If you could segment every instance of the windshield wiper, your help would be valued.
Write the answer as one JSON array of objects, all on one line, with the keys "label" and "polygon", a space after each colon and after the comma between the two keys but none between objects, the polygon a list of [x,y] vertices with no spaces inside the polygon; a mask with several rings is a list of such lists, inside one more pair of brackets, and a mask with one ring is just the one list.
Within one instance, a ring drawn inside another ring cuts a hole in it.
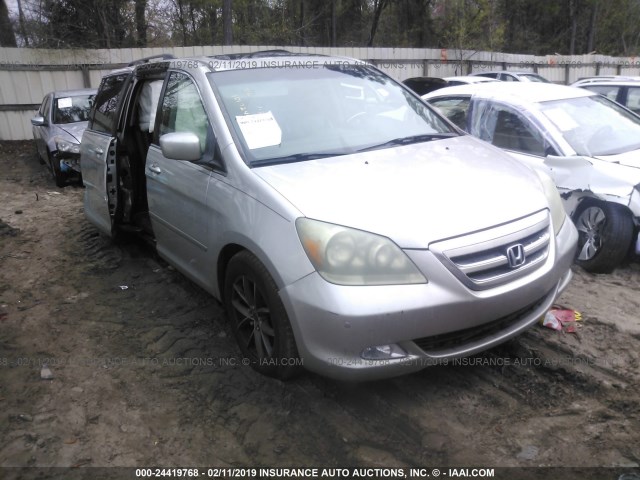
[{"label": "windshield wiper", "polygon": [[425,134],[396,138],[385,142],[360,149],[358,152],[364,152],[372,150],[381,149],[401,145],[406,145],[425,142],[440,139],[450,138],[460,136],[456,133],[439,133],[435,134]]},{"label": "windshield wiper", "polygon": [[339,156],[348,154],[347,152],[314,152],[310,153],[302,153],[286,156],[252,161],[251,166],[253,167],[270,165],[288,163],[293,163]]}]

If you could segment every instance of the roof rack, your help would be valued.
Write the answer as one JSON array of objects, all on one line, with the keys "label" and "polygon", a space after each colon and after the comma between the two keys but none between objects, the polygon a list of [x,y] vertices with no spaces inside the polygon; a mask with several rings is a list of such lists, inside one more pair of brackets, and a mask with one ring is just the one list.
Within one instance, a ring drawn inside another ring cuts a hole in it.
[{"label": "roof rack", "polygon": [[254,52],[247,54],[247,58],[258,58],[263,57],[280,56],[295,55],[291,52],[283,49],[273,49],[271,50],[265,50]]},{"label": "roof rack", "polygon": [[222,60],[231,60],[251,58],[255,58],[275,56],[279,56],[296,55],[286,50],[280,49],[274,49],[272,50],[264,50],[253,52],[237,53],[214,55],[210,56],[210,58],[214,58]]},{"label": "roof rack", "polygon": [[232,60],[252,58],[277,57],[280,56],[324,56],[326,55],[307,53],[296,53],[281,49],[273,49],[269,50],[264,50],[246,53],[241,53],[225,54],[209,56],[209,58],[213,58],[223,60]]},{"label": "roof rack", "polygon": [[165,53],[166,54],[161,54],[145,57],[131,62],[126,66],[133,66],[146,63],[149,63],[150,60],[158,59],[167,60],[176,58],[174,55]]}]

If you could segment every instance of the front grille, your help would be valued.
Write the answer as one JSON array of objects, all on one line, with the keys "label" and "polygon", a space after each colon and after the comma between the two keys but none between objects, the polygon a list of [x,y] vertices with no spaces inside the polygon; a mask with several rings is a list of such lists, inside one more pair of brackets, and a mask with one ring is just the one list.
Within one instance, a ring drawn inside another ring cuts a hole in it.
[{"label": "front grille", "polygon": [[414,343],[427,354],[436,355],[440,352],[460,347],[460,346],[469,345],[509,329],[512,325],[517,323],[522,319],[541,306],[548,297],[548,294],[536,301],[512,313],[491,322],[469,328],[414,340]]},{"label": "front grille", "polygon": [[[484,231],[432,244],[429,248],[452,273],[471,289],[480,290],[496,287],[532,272],[543,265],[551,250],[552,236],[548,212],[542,211],[514,222]],[[519,257],[517,263],[509,260],[508,249],[515,249],[524,254],[524,258]]]}]

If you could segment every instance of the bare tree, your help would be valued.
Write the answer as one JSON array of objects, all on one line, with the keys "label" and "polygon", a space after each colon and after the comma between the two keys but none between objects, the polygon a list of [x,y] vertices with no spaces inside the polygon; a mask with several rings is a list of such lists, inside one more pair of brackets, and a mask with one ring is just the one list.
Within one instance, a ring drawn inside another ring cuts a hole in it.
[{"label": "bare tree", "polygon": [[336,0],[331,0],[331,46],[333,47],[337,46],[337,23],[336,4]]},{"label": "bare tree", "polygon": [[182,46],[187,46],[187,29],[184,10],[183,1],[181,0],[174,0],[174,6],[175,6],[179,24],[180,24],[182,39]]},{"label": "bare tree", "polygon": [[298,27],[300,42],[300,46],[306,46],[305,27],[305,17],[304,0],[299,0],[299,20]]},{"label": "bare tree", "polygon": [[570,33],[569,54],[571,55],[575,54],[576,45],[576,41],[578,22],[577,0],[569,0],[569,13],[570,29]]},{"label": "bare tree", "polygon": [[233,35],[232,12],[232,0],[223,0],[222,14],[223,20],[223,45],[231,45],[233,42]]},{"label": "bare tree", "polygon": [[594,45],[595,47],[595,38],[597,21],[598,7],[598,3],[594,1],[591,8],[591,12],[588,31],[587,46],[586,52],[589,53],[595,50]]},{"label": "bare tree", "polygon": [[29,43],[29,39],[27,34],[26,33],[24,13],[21,0],[17,0],[18,13],[18,17],[20,29],[20,33],[22,36],[27,47],[30,46]]},{"label": "bare tree", "polygon": [[146,36],[147,30],[147,24],[145,14],[147,0],[135,0],[135,10],[136,36],[136,43],[138,47],[145,47],[147,42]]},{"label": "bare tree", "polygon": [[388,0],[373,0],[373,16],[369,38],[367,44],[368,48],[373,46],[374,39],[378,26],[382,12],[388,4]]},{"label": "bare tree", "polygon": [[5,47],[16,47],[17,45],[15,35],[9,17],[8,9],[6,5],[5,0],[0,1],[0,46]]}]

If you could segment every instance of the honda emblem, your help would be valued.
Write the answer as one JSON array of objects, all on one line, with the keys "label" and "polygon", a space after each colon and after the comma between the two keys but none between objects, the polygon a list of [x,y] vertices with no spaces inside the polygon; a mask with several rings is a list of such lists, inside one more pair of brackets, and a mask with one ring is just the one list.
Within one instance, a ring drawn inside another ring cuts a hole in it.
[{"label": "honda emblem", "polygon": [[511,246],[506,250],[506,254],[510,268],[517,268],[523,265],[526,261],[526,257],[524,247],[522,244],[517,244],[512,246]]}]

